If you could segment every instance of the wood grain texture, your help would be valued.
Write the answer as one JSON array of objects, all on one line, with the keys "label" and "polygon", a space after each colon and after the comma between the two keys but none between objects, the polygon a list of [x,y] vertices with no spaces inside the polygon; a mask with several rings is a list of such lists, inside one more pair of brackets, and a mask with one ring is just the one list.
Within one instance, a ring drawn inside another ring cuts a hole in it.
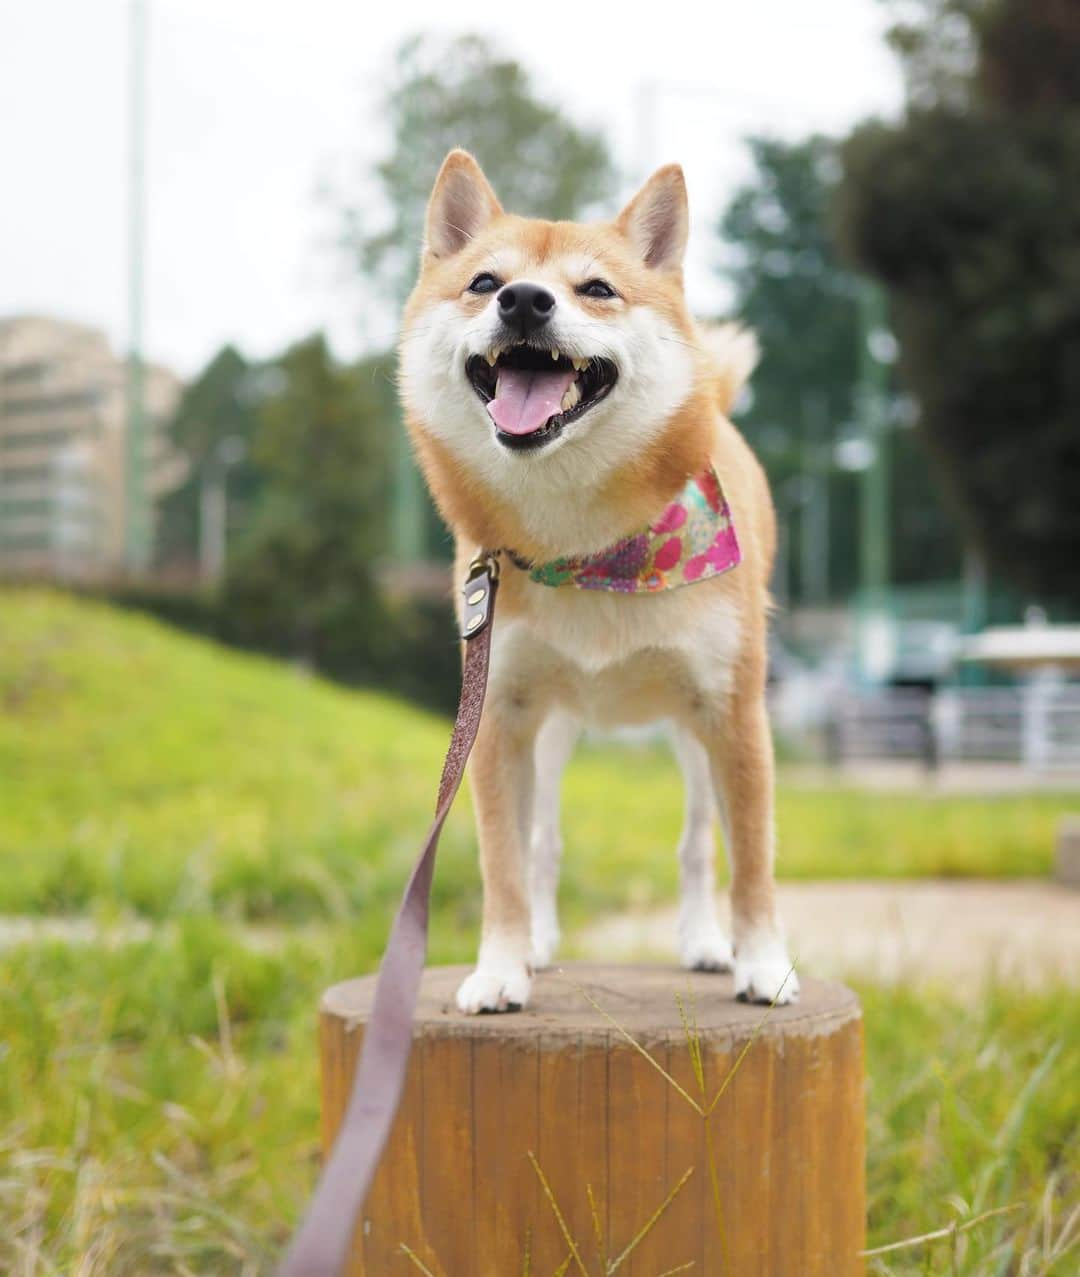
[{"label": "wood grain texture", "polygon": [[[840,985],[804,979],[800,1004],[769,1011],[733,1002],[730,978],[654,967],[571,964],[536,978],[532,1007],[517,1015],[469,1018],[454,1010],[453,994],[466,968],[434,968],[425,973],[404,1100],[356,1233],[350,1277],[413,1277],[421,1271],[404,1246],[436,1277],[603,1277],[690,1169],[691,1175],[615,1271],[626,1277],[658,1277],[672,1270],[725,1277],[858,1277],[865,1230],[863,1049],[861,1015],[855,996]],[[324,1146],[329,1149],[341,1120],[373,993],[373,977],[337,985],[324,995],[320,1025]],[[691,1012],[700,1049],[700,1075],[677,1004],[678,995]]]}]

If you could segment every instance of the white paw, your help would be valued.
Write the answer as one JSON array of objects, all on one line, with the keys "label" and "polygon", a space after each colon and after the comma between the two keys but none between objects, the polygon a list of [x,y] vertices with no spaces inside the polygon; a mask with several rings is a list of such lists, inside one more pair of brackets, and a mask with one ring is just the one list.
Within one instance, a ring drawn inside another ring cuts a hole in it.
[{"label": "white paw", "polygon": [[458,1009],[465,1014],[473,1014],[521,1010],[527,1003],[531,985],[531,973],[524,963],[485,961],[482,958],[477,968],[459,987],[456,998]]},{"label": "white paw", "polygon": [[738,1000],[764,1004],[786,1004],[799,1000],[799,982],[784,944],[778,936],[765,934],[751,937],[737,945],[735,960],[735,995]]},{"label": "white paw", "polygon": [[681,964],[685,969],[713,972],[730,971],[734,964],[733,951],[730,941],[726,938],[715,920],[709,920],[680,928],[679,947]]},{"label": "white paw", "polygon": [[558,926],[550,927],[539,925],[534,925],[531,940],[531,953],[530,962],[533,970],[543,970],[550,966],[558,947],[561,938]]}]

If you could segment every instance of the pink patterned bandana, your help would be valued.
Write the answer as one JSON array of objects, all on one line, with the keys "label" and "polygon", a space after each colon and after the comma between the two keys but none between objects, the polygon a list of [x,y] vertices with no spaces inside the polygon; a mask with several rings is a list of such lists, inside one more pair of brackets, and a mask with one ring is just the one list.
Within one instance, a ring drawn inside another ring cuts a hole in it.
[{"label": "pink patterned bandana", "polygon": [[563,558],[530,567],[530,578],[537,583],[554,587],[569,585],[582,589],[643,593],[675,588],[725,573],[739,564],[741,554],[730,511],[715,471],[711,466],[689,481],[656,521],[640,532],[624,538],[598,554]]}]

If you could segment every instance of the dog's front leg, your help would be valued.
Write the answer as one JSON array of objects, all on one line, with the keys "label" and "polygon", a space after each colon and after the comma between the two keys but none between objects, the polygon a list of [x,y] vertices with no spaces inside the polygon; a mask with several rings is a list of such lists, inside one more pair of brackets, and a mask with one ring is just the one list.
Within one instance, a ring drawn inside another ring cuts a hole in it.
[{"label": "dog's front leg", "polygon": [[458,1008],[467,1013],[520,1010],[528,1000],[531,982],[530,953],[530,912],[526,881],[526,846],[533,805],[534,747],[539,718],[534,710],[522,706],[518,697],[498,694],[490,695],[470,762],[470,777],[476,814],[483,888],[482,937],[476,970],[461,984],[457,997]]},{"label": "dog's front leg", "polygon": [[748,686],[738,687],[711,708],[701,737],[707,749],[732,870],[731,897],[735,966],[735,992],[739,998],[763,1003],[796,1001],[800,984],[790,962],[775,901],[774,860],[774,758],[764,694],[764,669],[758,679],[746,678]]}]

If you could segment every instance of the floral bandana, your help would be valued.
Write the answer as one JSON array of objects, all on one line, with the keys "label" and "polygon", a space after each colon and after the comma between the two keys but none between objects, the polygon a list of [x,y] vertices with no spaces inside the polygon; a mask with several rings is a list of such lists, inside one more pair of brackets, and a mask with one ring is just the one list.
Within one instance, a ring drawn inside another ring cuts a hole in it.
[{"label": "floral bandana", "polygon": [[604,590],[626,593],[646,593],[676,588],[725,573],[740,563],[741,553],[730,511],[714,468],[710,465],[705,471],[691,478],[655,522],[640,532],[624,538],[598,554],[557,559],[529,568],[532,581],[552,587],[571,585],[581,589]]}]

